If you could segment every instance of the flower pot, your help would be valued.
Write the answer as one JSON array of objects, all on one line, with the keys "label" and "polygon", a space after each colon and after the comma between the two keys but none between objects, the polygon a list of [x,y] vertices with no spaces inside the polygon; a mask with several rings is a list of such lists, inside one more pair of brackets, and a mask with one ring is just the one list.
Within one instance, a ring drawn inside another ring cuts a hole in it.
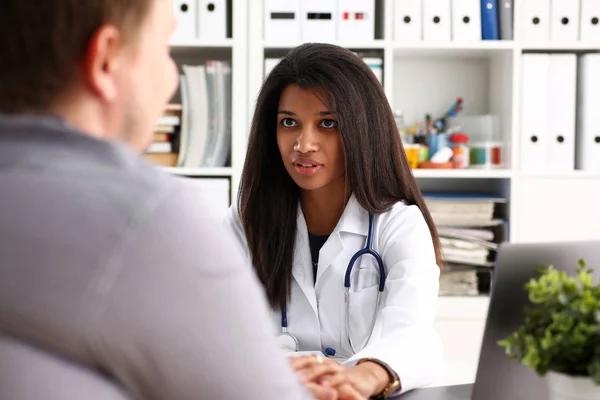
[{"label": "flower pot", "polygon": [[570,376],[565,374],[549,371],[546,375],[546,379],[548,383],[549,395],[549,400],[595,400],[600,399],[600,386],[595,384],[591,378]]}]

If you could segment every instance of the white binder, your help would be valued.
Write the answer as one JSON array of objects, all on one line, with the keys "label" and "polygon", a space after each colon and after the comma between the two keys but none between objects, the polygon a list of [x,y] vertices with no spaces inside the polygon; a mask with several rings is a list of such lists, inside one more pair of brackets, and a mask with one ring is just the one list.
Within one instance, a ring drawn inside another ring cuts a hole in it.
[{"label": "white binder", "polygon": [[227,0],[199,0],[198,11],[199,39],[203,40],[225,40],[227,36]]},{"label": "white binder", "polygon": [[423,0],[423,37],[425,41],[451,41],[451,0]]},{"label": "white binder", "polygon": [[576,168],[592,172],[600,173],[600,112],[598,108],[600,101],[600,54],[587,54],[580,57],[579,61],[578,108],[577,123],[576,164]]},{"label": "white binder", "polygon": [[[301,41],[301,27],[300,0],[264,0],[264,37],[265,41],[273,42],[292,41]],[[257,23],[256,20],[250,23]]]},{"label": "white binder", "polygon": [[452,39],[455,41],[479,41],[482,39],[481,16],[481,0],[452,0]]},{"label": "white binder", "polygon": [[580,0],[552,0],[551,7],[551,30],[550,37],[552,41],[557,41],[570,42],[577,41],[579,37],[579,22]]},{"label": "white binder", "polygon": [[548,113],[549,80],[550,62],[550,54],[525,54],[522,58],[522,107],[520,141],[521,146],[520,155],[521,170],[525,172],[540,171],[546,169],[546,156],[548,152],[548,140],[550,128]]},{"label": "white binder", "polygon": [[581,0],[580,41],[585,42],[600,42],[600,1],[596,0]]},{"label": "white binder", "polygon": [[188,42],[197,38],[197,16],[198,0],[173,0],[174,13],[175,19],[175,28],[173,33],[170,38],[171,42]]},{"label": "white binder", "polygon": [[521,11],[522,19],[521,23],[522,29],[522,38],[524,42],[545,42],[549,40],[550,36],[550,4],[551,0],[526,0],[521,2]]},{"label": "white binder", "polygon": [[265,78],[269,75],[272,70],[281,60],[281,58],[265,58],[264,63],[264,72],[263,77]]},{"label": "white binder", "polygon": [[337,7],[336,0],[301,0],[301,8],[302,40],[308,42],[312,41],[319,42],[332,42],[336,40],[337,29],[336,28],[337,16]]},{"label": "white binder", "polygon": [[344,41],[360,41],[365,42],[375,40],[375,0],[337,0],[337,39]]},{"label": "white binder", "polygon": [[393,30],[393,40],[400,42],[414,42],[422,40],[422,0],[393,0]]},{"label": "white binder", "polygon": [[550,59],[550,68],[548,85],[550,93],[548,97],[549,106],[548,111],[550,133],[548,143],[548,151],[546,165],[548,170],[559,172],[566,172],[573,171],[575,167],[575,137],[576,115],[577,59],[576,54],[551,54]]}]

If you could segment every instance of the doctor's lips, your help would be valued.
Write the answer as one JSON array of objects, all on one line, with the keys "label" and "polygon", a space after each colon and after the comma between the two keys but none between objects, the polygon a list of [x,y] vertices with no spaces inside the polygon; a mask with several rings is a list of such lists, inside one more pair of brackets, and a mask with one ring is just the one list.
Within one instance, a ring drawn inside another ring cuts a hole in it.
[{"label": "doctor's lips", "polygon": [[312,159],[298,158],[293,160],[292,164],[295,166],[296,171],[302,175],[309,176],[314,174],[320,170],[324,165]]}]

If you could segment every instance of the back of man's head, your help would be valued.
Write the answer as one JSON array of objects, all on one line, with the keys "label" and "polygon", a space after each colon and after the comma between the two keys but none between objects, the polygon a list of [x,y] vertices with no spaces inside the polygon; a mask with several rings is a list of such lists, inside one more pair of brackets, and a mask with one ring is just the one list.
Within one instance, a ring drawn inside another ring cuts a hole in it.
[{"label": "back of man's head", "polygon": [[84,132],[103,139],[122,139],[140,151],[151,141],[153,125],[159,117],[166,101],[171,97],[176,85],[176,70],[168,52],[168,40],[173,27],[172,1],[166,0],[3,0],[0,24],[0,114],[56,114]]}]

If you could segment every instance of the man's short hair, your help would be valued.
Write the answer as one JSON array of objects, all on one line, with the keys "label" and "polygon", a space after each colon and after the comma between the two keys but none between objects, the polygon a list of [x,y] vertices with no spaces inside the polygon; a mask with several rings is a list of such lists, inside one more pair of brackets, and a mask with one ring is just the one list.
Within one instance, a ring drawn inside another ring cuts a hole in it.
[{"label": "man's short hair", "polygon": [[148,14],[153,2],[159,0],[3,0],[0,12],[0,113],[46,112],[51,107],[64,90],[73,80],[83,60],[90,41],[97,30],[105,24],[112,24],[119,28],[127,40],[132,40]]}]

